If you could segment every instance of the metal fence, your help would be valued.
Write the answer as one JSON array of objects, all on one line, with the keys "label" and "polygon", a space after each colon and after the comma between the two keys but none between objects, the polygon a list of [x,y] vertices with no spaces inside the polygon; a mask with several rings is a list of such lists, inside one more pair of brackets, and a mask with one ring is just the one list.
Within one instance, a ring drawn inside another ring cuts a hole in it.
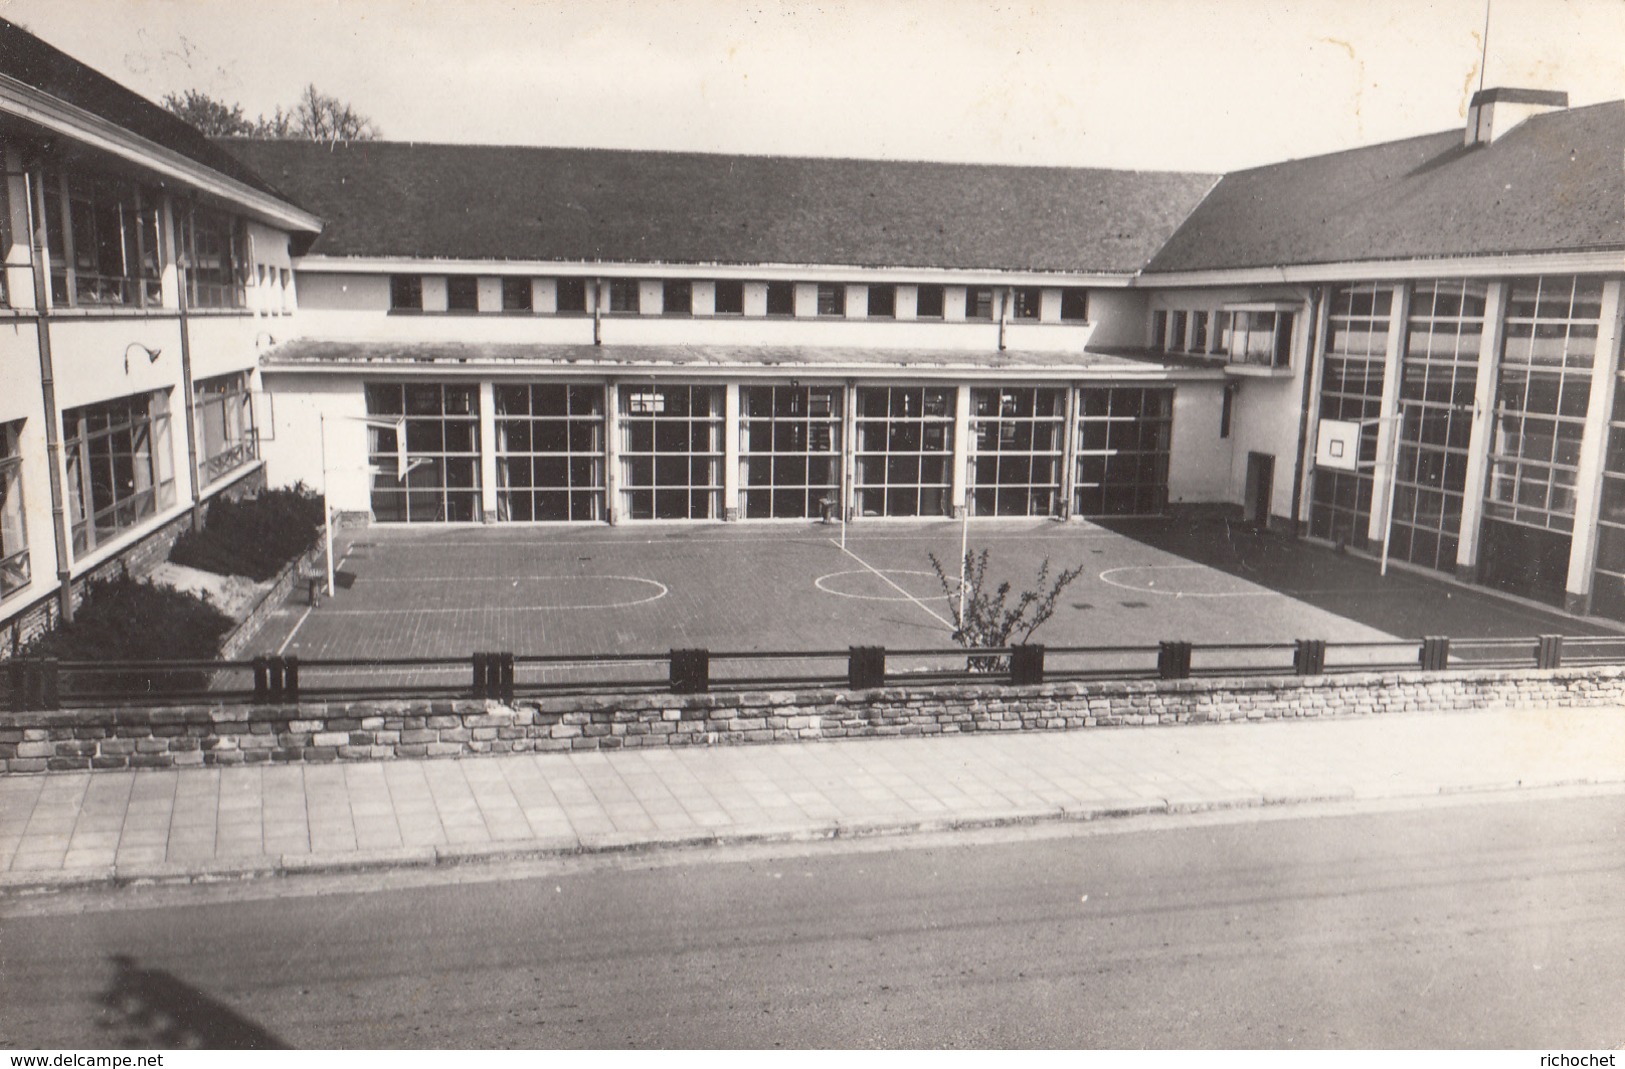
[{"label": "metal fence", "polygon": [[598,693],[656,694],[810,687],[860,690],[891,686],[985,684],[1034,685],[1047,682],[1326,675],[1368,671],[1543,668],[1625,664],[1625,636],[1454,639],[1435,635],[1416,641],[1334,642],[1312,639],[1270,643],[1195,644],[1177,640],[1137,646],[1018,646],[978,649],[852,647],[844,650],[740,651],[693,649],[598,655],[519,655],[503,651],[478,651],[469,656],[303,660],[297,657],[263,656],[244,660],[98,661],[16,658],[0,674],[0,707],[18,711],[86,706],[174,704],[197,701],[233,703],[291,703],[303,700],[432,697],[500,699]]}]

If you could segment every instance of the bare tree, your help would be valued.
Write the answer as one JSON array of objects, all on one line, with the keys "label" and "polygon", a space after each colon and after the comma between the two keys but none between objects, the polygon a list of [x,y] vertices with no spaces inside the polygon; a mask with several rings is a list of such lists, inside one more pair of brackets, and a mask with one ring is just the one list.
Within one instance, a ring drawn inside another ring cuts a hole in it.
[{"label": "bare tree", "polygon": [[270,139],[292,139],[317,141],[374,140],[382,133],[369,118],[359,113],[349,103],[321,92],[311,83],[303,91],[298,101],[289,110],[278,106],[270,116],[262,114],[251,121],[244,115],[241,106],[218,100],[198,90],[167,94],[160,100],[163,107],[209,136],[247,136]]}]

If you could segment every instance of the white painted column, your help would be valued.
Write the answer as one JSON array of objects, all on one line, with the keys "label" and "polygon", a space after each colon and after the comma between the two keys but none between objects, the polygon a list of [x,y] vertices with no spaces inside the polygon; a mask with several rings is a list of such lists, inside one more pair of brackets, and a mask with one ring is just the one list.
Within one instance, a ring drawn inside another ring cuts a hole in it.
[{"label": "white painted column", "polygon": [[1390,513],[1391,485],[1395,478],[1394,464],[1397,459],[1396,438],[1401,430],[1398,416],[1405,334],[1404,328],[1408,314],[1409,287],[1403,283],[1393,287],[1385,361],[1383,389],[1380,403],[1376,461],[1371,509],[1368,521],[1368,537],[1374,545],[1380,545],[1388,536]]},{"label": "white painted column", "polygon": [[857,404],[856,393],[857,387],[856,380],[848,379],[845,384],[844,395],[842,450],[842,506],[848,519],[857,519],[861,514],[855,493],[856,465],[856,416]]},{"label": "white painted column", "polygon": [[1060,483],[1062,498],[1059,516],[1065,520],[1072,517],[1075,486],[1077,453],[1078,387],[1076,383],[1066,385],[1065,389],[1062,468]]},{"label": "white painted column", "polygon": [[[1331,287],[1320,290],[1317,312],[1304,350],[1306,363],[1302,373],[1308,378],[1307,394],[1300,394],[1307,406],[1305,425],[1306,431],[1301,464],[1302,478],[1299,488],[1299,505],[1295,535],[1302,536],[1309,528],[1312,509],[1316,451],[1321,408],[1321,399],[1331,300]],[[1210,314],[1209,349],[1217,344],[1218,332],[1217,312]],[[1234,440],[1234,404],[1237,397],[1231,394],[1232,419],[1231,436]]]},{"label": "white painted column", "polygon": [[494,397],[494,385],[489,379],[479,383],[479,427],[481,504],[484,523],[495,523],[497,518],[498,488],[496,444],[497,444]]},{"label": "white painted column", "polygon": [[914,285],[906,285],[900,284],[895,287],[895,318],[899,320],[915,320],[918,315],[918,287]]},{"label": "white painted column", "polygon": [[1582,614],[1589,612],[1598,536],[1597,520],[1602,492],[1610,416],[1613,410],[1621,338],[1622,284],[1617,278],[1604,282],[1598,336],[1577,478],[1574,526],[1565,597],[1566,611]]},{"label": "white painted column", "polygon": [[969,386],[961,385],[956,388],[956,405],[951,470],[951,511],[955,518],[964,517],[968,506],[969,459],[972,455],[971,426],[971,399]]},{"label": "white painted column", "polygon": [[1488,284],[1485,303],[1485,316],[1478,359],[1474,407],[1470,436],[1456,568],[1458,577],[1470,581],[1477,580],[1479,535],[1489,468],[1489,455],[1495,429],[1495,403],[1500,355],[1504,333],[1504,318],[1507,299],[1507,283],[1494,281]]},{"label": "white painted column", "polygon": [[4,193],[7,210],[6,225],[0,231],[8,239],[4,252],[5,288],[10,306],[17,309],[33,309],[35,302],[32,268],[28,178],[24,175],[20,149],[13,145],[0,147],[0,163],[5,164]]},{"label": "white painted column", "polygon": [[605,454],[605,515],[608,523],[614,525],[621,521],[620,495],[621,487],[620,446],[621,436],[621,425],[618,404],[618,389],[616,379],[610,378],[604,386]]},{"label": "white painted column", "polygon": [[845,293],[845,319],[864,319],[868,317],[868,298],[869,286],[865,284],[849,284],[844,287]]},{"label": "white painted column", "polygon": [[723,519],[735,522],[740,516],[740,390],[738,382],[730,382],[725,385],[724,400],[723,445]]}]

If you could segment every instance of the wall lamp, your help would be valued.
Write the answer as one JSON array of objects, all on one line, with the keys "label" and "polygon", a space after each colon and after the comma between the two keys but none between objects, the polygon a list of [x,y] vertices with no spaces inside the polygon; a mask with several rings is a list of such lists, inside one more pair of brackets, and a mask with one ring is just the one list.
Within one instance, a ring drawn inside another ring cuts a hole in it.
[{"label": "wall lamp", "polygon": [[275,345],[277,340],[269,331],[260,331],[256,336],[254,340],[254,347],[258,349],[265,345]]},{"label": "wall lamp", "polygon": [[126,348],[124,355],[124,371],[128,375],[130,367],[130,356],[132,352],[140,352],[148,358],[149,363],[157,361],[161,355],[162,350],[158,348],[150,348],[140,343],[131,342]]}]

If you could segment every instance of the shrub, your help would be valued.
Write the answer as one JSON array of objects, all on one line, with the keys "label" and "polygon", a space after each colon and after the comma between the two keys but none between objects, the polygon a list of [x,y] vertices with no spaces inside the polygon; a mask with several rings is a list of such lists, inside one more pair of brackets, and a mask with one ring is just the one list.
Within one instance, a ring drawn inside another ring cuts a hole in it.
[{"label": "shrub", "polygon": [[322,499],[302,484],[290,489],[265,490],[250,499],[216,501],[210,506],[203,530],[184,533],[171,550],[170,559],[174,563],[222,574],[241,575],[260,581],[272,578],[287,564],[314,546],[322,528]]},{"label": "shrub", "polygon": [[[60,624],[29,642],[21,651],[23,656],[102,661],[212,659],[218,656],[219,642],[232,625],[231,619],[197,596],[147,582],[124,577],[91,583],[71,624]],[[84,675],[68,690],[86,693],[147,693],[170,690],[200,689],[205,683],[204,673],[183,671],[163,673],[129,672]]]},{"label": "shrub", "polygon": [[[1020,593],[1013,607],[1006,607],[1013,585],[1005,580],[990,592],[985,578],[990,553],[985,549],[978,554],[967,551],[964,560],[963,616],[961,612],[961,589],[959,576],[948,576],[935,554],[927,555],[947,597],[954,627],[953,640],[964,648],[1000,648],[1010,645],[1012,636],[1017,634],[1016,644],[1026,643],[1036,629],[1052,617],[1061,592],[1083,573],[1083,566],[1060,571],[1051,584],[1049,577],[1050,561],[1043,561],[1032,589]],[[973,672],[996,672],[1008,669],[1008,658],[996,656],[971,656],[966,667]]]}]

